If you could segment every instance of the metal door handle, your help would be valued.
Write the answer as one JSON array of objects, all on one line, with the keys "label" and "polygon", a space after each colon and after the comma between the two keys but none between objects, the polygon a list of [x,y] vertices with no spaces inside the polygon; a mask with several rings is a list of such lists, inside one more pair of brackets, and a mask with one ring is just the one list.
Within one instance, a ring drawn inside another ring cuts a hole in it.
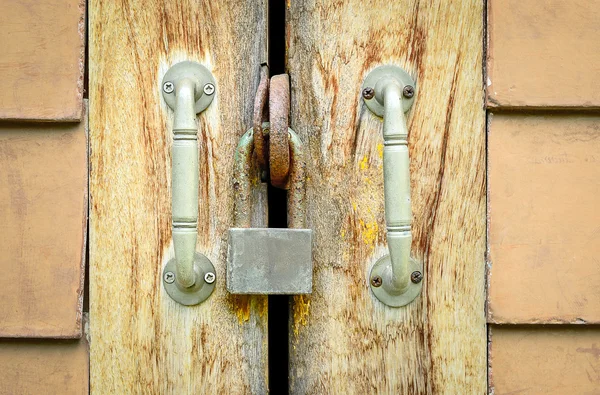
[{"label": "metal door handle", "polygon": [[414,80],[401,68],[394,66],[380,66],[368,74],[363,85],[363,97],[369,110],[383,118],[383,135],[384,141],[383,162],[385,213],[389,254],[380,259],[371,269],[370,278],[371,289],[377,298],[385,304],[394,307],[404,306],[416,298],[422,290],[422,265],[410,257],[412,238],[411,230],[412,214],[410,188],[409,153],[407,141],[408,131],[405,114],[414,102],[415,87]]},{"label": "metal door handle", "polygon": [[207,257],[195,251],[198,232],[198,206],[199,160],[196,115],[205,110],[211,103],[215,92],[215,81],[209,70],[196,62],[181,62],[170,68],[164,76],[162,89],[164,98],[169,107],[174,110],[172,157],[172,232],[175,258],[169,261],[164,269],[163,280],[167,293],[176,301],[185,305],[193,305],[204,301],[213,291],[216,278],[214,267]]}]

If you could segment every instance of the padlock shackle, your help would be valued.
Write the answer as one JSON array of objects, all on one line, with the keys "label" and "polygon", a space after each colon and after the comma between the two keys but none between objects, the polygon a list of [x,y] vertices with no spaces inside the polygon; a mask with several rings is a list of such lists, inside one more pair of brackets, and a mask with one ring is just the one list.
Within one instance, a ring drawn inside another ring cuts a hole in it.
[{"label": "padlock shackle", "polygon": [[251,227],[251,182],[252,160],[254,149],[254,132],[252,127],[239,140],[235,153],[234,160],[233,179],[234,201],[233,226],[237,228],[247,228]]},{"label": "padlock shackle", "polygon": [[[234,205],[233,226],[237,228],[251,228],[251,193],[253,180],[259,180],[259,168],[253,165],[254,141],[254,131],[252,127],[241,137],[235,152],[233,173]],[[288,205],[287,209],[288,217],[287,223],[289,228],[301,229],[305,227],[305,218],[306,214],[305,205],[305,169],[306,165],[301,141],[295,132],[288,128],[288,136],[291,158],[288,190]],[[265,122],[262,129],[269,129],[269,123]],[[255,168],[254,178],[252,173]]]},{"label": "padlock shackle", "polygon": [[291,157],[289,181],[287,217],[287,222],[288,228],[292,228],[299,229],[306,228],[305,192],[305,172],[306,166],[303,149],[301,141],[297,135],[292,129],[288,128],[288,133]]}]

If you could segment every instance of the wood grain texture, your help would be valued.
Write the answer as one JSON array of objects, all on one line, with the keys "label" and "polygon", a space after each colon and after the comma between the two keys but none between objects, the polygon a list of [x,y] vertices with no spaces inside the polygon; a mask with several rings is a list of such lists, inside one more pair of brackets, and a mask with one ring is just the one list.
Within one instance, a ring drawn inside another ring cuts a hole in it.
[{"label": "wood grain texture", "polygon": [[560,395],[564,394],[581,395],[600,395],[600,328],[592,326],[588,327],[571,325],[559,326],[534,326],[490,325],[490,394],[499,395]]},{"label": "wood grain texture", "polygon": [[0,119],[58,121],[80,121],[82,114],[82,107],[85,52],[85,0],[0,0],[0,25],[2,29],[0,36],[0,72],[2,76],[2,88],[0,92]]},{"label": "wood grain texture", "polygon": [[[90,103],[91,177],[90,252],[91,390],[97,394],[161,393],[266,393],[267,378],[267,299],[263,297],[233,297],[225,289],[226,241],[227,231],[232,222],[233,198],[231,176],[235,148],[239,138],[251,125],[254,96],[259,80],[260,64],[266,57],[266,19],[264,2],[246,1],[203,2],[191,1],[171,2],[127,0],[118,3],[93,0],[90,4]],[[214,294],[200,306],[187,307],[177,304],[164,291],[161,280],[162,268],[172,256],[170,191],[171,175],[172,113],[161,99],[161,80],[170,65],[183,60],[199,61],[211,70],[217,81],[217,94],[211,106],[199,116],[200,181],[198,250],[209,257],[217,269],[217,284]]]},{"label": "wood grain texture", "polygon": [[[292,83],[292,127],[306,143],[307,160],[308,226],[314,230],[314,290],[312,296],[295,298],[292,307],[290,355],[291,393],[486,394],[486,333],[484,307],[485,233],[485,140],[482,73],[482,1],[409,1],[399,2],[377,1],[314,2],[306,0],[288,3],[287,63]],[[370,113],[359,97],[362,81],[370,70],[382,64],[395,64],[405,68],[417,80],[417,100],[408,116],[413,214],[413,255],[425,263],[424,294],[406,308],[388,308],[371,295],[366,276],[377,259],[386,254],[382,165],[382,122]]]},{"label": "wood grain texture", "polygon": [[597,77],[600,73],[600,0],[548,0],[541,2],[537,0],[488,0],[487,105],[493,108],[549,108],[565,107],[572,108],[600,108],[600,81]]},{"label": "wood grain texture", "polygon": [[600,323],[600,212],[598,208],[598,197],[600,193],[600,116],[562,113],[532,115],[504,114],[491,116],[488,139],[489,165],[489,232],[490,254],[488,321],[496,323]]},{"label": "wood grain texture", "polygon": [[[83,337],[77,340],[21,339],[0,339],[0,389],[0,395],[42,394],[85,395],[89,394],[89,348],[87,337]],[[85,330],[87,335],[87,319],[84,318]]]},{"label": "wood grain texture", "polygon": [[3,123],[0,127],[0,225],[0,269],[3,274],[0,279],[0,337],[38,337],[77,338],[81,336],[86,243],[88,170],[87,149],[87,119],[79,123],[31,124]]}]

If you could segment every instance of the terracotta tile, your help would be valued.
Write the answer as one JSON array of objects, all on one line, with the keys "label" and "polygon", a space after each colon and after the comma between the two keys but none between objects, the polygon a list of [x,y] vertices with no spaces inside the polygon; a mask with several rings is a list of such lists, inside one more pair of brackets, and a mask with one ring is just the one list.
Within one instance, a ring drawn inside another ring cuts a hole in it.
[{"label": "terracotta tile", "polygon": [[490,329],[490,353],[489,358],[490,394],[498,395],[519,394],[527,395],[600,394],[600,328],[570,325],[566,326],[499,326],[493,325]]},{"label": "terracotta tile", "polygon": [[600,115],[492,115],[488,138],[489,234],[491,268],[489,274],[489,321],[499,323],[600,322],[600,187]]},{"label": "terracotta tile", "polygon": [[488,5],[488,76],[487,99],[489,107],[579,107],[583,108],[600,107],[600,33],[600,0],[548,0],[543,2],[536,0],[489,0]]},{"label": "terracotta tile", "polygon": [[2,31],[0,38],[0,71],[2,75],[2,89],[0,89],[0,119],[60,121],[74,121],[81,120],[84,70],[85,0],[0,0],[0,24]]},{"label": "terracotta tile", "polygon": [[88,341],[85,337],[76,340],[0,339],[0,395],[35,394],[88,395],[89,391],[89,348]]},{"label": "terracotta tile", "polygon": [[72,338],[81,336],[81,326],[87,210],[87,158],[86,121],[73,124],[5,124],[0,125],[0,224],[0,272],[0,337],[45,337]]}]

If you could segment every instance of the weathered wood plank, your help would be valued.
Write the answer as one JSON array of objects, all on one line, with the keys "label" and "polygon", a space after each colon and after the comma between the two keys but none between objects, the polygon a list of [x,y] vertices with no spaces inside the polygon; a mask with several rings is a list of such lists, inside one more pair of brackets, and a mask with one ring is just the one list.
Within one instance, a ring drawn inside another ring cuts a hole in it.
[{"label": "weathered wood plank", "polygon": [[600,81],[597,77],[600,73],[600,0],[548,0],[541,2],[537,0],[488,0],[487,103],[490,108],[554,108],[559,107],[600,108]]},{"label": "weathered wood plank", "polygon": [[80,121],[82,114],[82,103],[84,83],[85,42],[85,0],[0,0],[0,24],[2,31],[0,38],[0,72],[2,76],[2,89],[0,89],[0,119],[58,121]]},{"label": "weathered wood plank", "polygon": [[592,326],[571,325],[549,326],[532,326],[490,325],[490,394],[520,394],[535,395],[558,394],[598,394],[600,386],[600,328]]},{"label": "weathered wood plank", "polygon": [[[307,197],[308,224],[314,231],[314,291],[311,296],[294,298],[291,324],[291,393],[388,393],[392,394],[486,393],[486,336],[484,306],[485,230],[485,140],[482,74],[482,1],[408,1],[400,2],[351,0],[335,3],[308,1],[288,2],[288,66],[292,84],[292,126],[307,145]],[[403,66],[417,79],[417,99],[408,117],[413,211],[413,256],[424,261],[425,275],[423,295],[406,308],[387,308],[372,296],[366,278],[373,263],[386,253],[382,165],[382,122],[369,113],[360,96],[361,84],[368,71],[383,63]]]},{"label": "weathered wood plank", "polygon": [[496,323],[600,323],[600,272],[599,267],[600,243],[598,199],[600,192],[600,116],[562,113],[537,115],[493,114],[489,123],[488,147],[489,159],[489,233],[490,255],[488,321]]},{"label": "weathered wood plank", "polygon": [[[266,19],[264,2],[247,1],[201,2],[193,1],[171,2],[131,0],[117,3],[93,0],[90,5],[90,77],[91,201],[90,230],[91,388],[94,393],[265,393],[267,384],[267,299],[263,297],[232,297],[225,289],[226,238],[232,219],[233,196],[231,180],[234,152],[238,139],[251,125],[253,100],[259,78],[260,64],[266,57]],[[171,300],[162,288],[161,269],[172,256],[170,190],[172,114],[161,99],[160,82],[169,66],[181,60],[199,61],[211,69],[217,81],[217,94],[211,106],[199,117],[200,173],[198,250],[209,257],[217,269],[217,287],[210,299],[198,306],[184,307]]]},{"label": "weathered wood plank", "polygon": [[0,269],[3,274],[0,279],[0,337],[39,337],[76,338],[81,336],[81,323],[84,282],[87,216],[88,161],[87,152],[87,117],[81,123],[29,124],[5,123],[0,126],[0,220]]},{"label": "weathered wood plank", "polygon": [[[89,395],[89,348],[87,337],[83,337],[77,340],[19,339],[0,339],[0,395],[34,394]],[[87,335],[87,319],[84,319],[85,331]]]}]

